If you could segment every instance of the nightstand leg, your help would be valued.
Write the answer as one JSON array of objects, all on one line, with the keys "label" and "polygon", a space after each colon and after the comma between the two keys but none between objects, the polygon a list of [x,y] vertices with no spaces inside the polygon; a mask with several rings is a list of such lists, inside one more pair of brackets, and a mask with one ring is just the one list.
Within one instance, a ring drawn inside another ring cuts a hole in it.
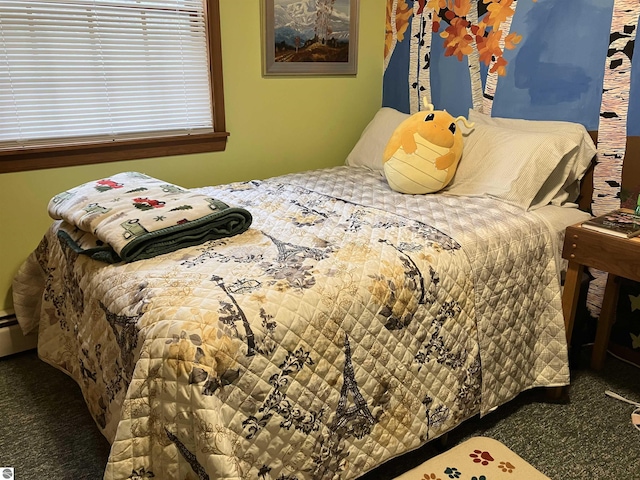
[{"label": "nightstand leg", "polygon": [[562,298],[562,305],[567,341],[568,346],[570,345],[580,291],[581,279],[584,267],[583,265],[573,261],[569,261],[566,274]]},{"label": "nightstand leg", "polygon": [[601,370],[606,356],[606,352],[612,327],[615,320],[615,312],[617,304],[619,292],[619,277],[610,273],[609,272],[604,294],[602,306],[597,326],[595,341],[592,352],[591,363],[591,367],[596,370]]}]

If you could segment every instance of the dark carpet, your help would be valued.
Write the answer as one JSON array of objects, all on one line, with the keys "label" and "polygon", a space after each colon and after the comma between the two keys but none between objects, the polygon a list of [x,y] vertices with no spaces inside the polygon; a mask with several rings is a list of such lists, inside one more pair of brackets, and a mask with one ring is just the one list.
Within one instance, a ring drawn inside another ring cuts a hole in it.
[{"label": "dark carpet", "polygon": [[[633,406],[605,395],[607,389],[636,402],[640,402],[640,368],[609,356],[602,371],[595,372],[587,368],[572,368],[572,382],[567,401],[549,402],[542,389],[525,392],[496,411],[482,418],[475,417],[448,434],[446,446],[451,447],[472,436],[481,435],[497,439],[545,474],[555,480],[603,479],[640,480],[640,432],[631,425],[630,418]],[[33,350],[0,359],[0,467],[14,467],[16,480],[101,480],[109,452],[109,444],[99,432],[88,412],[78,386],[66,375],[38,359]],[[421,463],[442,450],[442,442],[435,441],[409,454],[391,461],[364,476],[362,480],[386,480]]]}]

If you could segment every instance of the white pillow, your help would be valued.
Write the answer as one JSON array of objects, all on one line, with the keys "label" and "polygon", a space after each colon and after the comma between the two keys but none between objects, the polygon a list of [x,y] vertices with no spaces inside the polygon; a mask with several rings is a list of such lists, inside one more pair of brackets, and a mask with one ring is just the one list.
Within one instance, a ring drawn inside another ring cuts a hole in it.
[{"label": "white pillow", "polygon": [[596,148],[590,135],[583,125],[576,123],[564,121],[553,121],[531,120],[491,117],[470,108],[469,113],[469,120],[478,124],[491,125],[529,132],[551,133],[571,138],[579,146],[568,153],[551,173],[532,202],[531,208],[538,208],[547,204],[560,205],[569,202],[573,202],[578,198],[581,180],[589,167],[596,153]]},{"label": "white pillow", "polygon": [[452,183],[445,189],[446,193],[454,195],[483,196],[491,196],[526,210],[537,208],[534,201],[546,181],[556,169],[566,155],[579,148],[577,142],[568,136],[554,133],[518,130],[478,122],[465,138],[462,157]]},{"label": "white pillow", "polygon": [[393,133],[400,123],[410,116],[410,115],[388,107],[382,107],[366,127],[363,131],[360,138],[346,159],[346,164],[352,166],[365,166],[371,169],[382,173],[383,169],[383,153],[386,146]]}]

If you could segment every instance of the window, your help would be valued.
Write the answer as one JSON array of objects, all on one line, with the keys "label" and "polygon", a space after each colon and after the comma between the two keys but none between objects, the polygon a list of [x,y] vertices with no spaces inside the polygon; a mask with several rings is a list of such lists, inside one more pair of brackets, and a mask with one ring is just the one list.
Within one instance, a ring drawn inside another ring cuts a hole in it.
[{"label": "window", "polygon": [[0,4],[0,173],[35,169],[182,154],[224,150],[228,134],[225,129],[221,58],[219,0],[3,0]]}]

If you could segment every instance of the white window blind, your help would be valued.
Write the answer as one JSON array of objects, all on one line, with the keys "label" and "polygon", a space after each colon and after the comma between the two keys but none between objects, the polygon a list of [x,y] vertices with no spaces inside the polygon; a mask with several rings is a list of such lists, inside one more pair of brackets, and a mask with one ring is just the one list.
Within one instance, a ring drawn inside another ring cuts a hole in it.
[{"label": "white window blind", "polygon": [[13,1],[1,0],[0,5],[0,149],[14,149],[27,146],[65,144],[213,132],[212,106],[204,6],[204,0],[71,0]]}]

